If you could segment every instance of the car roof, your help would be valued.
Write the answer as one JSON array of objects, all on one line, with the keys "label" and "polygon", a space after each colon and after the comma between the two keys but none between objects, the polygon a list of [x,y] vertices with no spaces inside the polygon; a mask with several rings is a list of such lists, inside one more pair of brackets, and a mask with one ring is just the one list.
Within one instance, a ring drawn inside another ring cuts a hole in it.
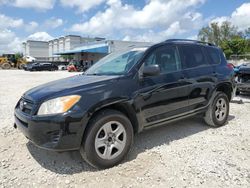
[{"label": "car roof", "polygon": [[207,47],[214,48],[218,49],[218,47],[214,44],[207,42],[200,41],[196,40],[182,39],[169,39],[167,40],[162,42],[154,45],[155,46],[167,44],[172,44],[187,45],[197,45]]}]

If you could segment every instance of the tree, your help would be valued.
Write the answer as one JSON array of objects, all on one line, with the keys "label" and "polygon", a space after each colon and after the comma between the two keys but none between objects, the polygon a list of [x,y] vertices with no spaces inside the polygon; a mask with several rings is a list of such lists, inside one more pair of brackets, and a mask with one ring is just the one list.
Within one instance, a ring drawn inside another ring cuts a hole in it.
[{"label": "tree", "polygon": [[220,46],[223,41],[228,40],[236,36],[239,36],[239,32],[237,32],[237,28],[227,21],[225,21],[220,25],[216,22],[212,23],[208,26],[202,28],[199,33],[198,35],[198,39],[202,41],[213,43],[219,46]]},{"label": "tree", "polygon": [[231,55],[241,55],[246,53],[247,51],[247,40],[244,39],[244,38],[237,36],[235,37],[230,40],[225,40],[221,43],[221,47],[225,54],[227,58],[230,58]]},{"label": "tree", "polygon": [[244,31],[244,36],[246,39],[250,39],[250,27]]},{"label": "tree", "polygon": [[247,41],[247,50],[246,50],[249,55],[250,53],[250,26],[249,28],[245,30],[244,35],[244,36]]},{"label": "tree", "polygon": [[66,61],[71,61],[73,59],[73,55],[62,55],[63,59]]},{"label": "tree", "polygon": [[230,58],[231,55],[242,55],[248,53],[250,53],[250,28],[244,31],[239,32],[237,28],[229,22],[227,21],[226,21],[221,24],[216,23],[212,23],[208,26],[202,28],[199,33],[198,36],[199,40],[212,43],[222,48],[227,58]]},{"label": "tree", "polygon": [[18,60],[23,58],[23,54],[21,53],[16,53],[15,55],[15,59]]}]

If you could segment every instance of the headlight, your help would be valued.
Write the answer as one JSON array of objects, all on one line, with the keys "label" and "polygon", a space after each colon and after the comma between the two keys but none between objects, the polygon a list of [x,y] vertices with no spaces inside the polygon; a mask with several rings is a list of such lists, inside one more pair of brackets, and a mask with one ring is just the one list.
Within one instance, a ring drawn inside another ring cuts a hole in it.
[{"label": "headlight", "polygon": [[67,111],[80,100],[81,96],[75,95],[69,95],[71,96],[66,96],[53,99],[47,101],[43,103],[42,104],[39,109],[38,114],[39,115],[45,115],[54,114],[63,113]]}]

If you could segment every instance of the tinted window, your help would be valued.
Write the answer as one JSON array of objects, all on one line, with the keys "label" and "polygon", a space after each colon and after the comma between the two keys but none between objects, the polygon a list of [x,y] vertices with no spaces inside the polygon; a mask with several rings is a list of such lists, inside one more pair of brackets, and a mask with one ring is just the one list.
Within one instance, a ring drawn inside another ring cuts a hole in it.
[{"label": "tinted window", "polygon": [[145,61],[145,66],[154,65],[159,65],[162,74],[167,73],[168,73],[177,71],[181,69],[181,65],[180,60],[178,53],[177,48],[173,46],[168,46],[164,47],[161,47],[153,51],[148,57]]},{"label": "tinted window", "polygon": [[210,60],[211,64],[220,64],[221,60],[220,55],[220,53],[218,49],[209,47],[209,48],[206,49]]},{"label": "tinted window", "polygon": [[191,45],[188,45],[184,46],[180,46],[182,54],[183,62],[185,68],[191,68],[206,65],[207,63],[206,59],[200,46]]}]

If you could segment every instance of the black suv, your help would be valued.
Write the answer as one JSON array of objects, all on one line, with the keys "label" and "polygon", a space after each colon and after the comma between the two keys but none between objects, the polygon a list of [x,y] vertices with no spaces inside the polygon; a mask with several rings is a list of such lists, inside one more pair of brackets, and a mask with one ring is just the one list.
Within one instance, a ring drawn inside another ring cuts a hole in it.
[{"label": "black suv", "polygon": [[106,168],[111,167],[121,162],[128,152],[133,142],[134,134],[155,126],[164,125],[168,122],[181,119],[199,114],[204,116],[205,122],[212,127],[218,127],[224,125],[227,121],[229,110],[229,102],[233,96],[235,89],[233,68],[227,64],[222,50],[212,44],[196,41],[175,39],[166,41],[149,47],[134,48],[127,51],[110,54],[88,69],[84,74],[48,83],[27,91],[18,102],[15,108],[15,124],[31,142],[43,148],[56,151],[79,150],[84,159],[94,166],[100,168]]},{"label": "black suv", "polygon": [[31,71],[53,71],[58,70],[58,67],[55,65],[51,63],[31,63],[33,64],[29,64],[25,66],[24,65],[24,70]]}]

